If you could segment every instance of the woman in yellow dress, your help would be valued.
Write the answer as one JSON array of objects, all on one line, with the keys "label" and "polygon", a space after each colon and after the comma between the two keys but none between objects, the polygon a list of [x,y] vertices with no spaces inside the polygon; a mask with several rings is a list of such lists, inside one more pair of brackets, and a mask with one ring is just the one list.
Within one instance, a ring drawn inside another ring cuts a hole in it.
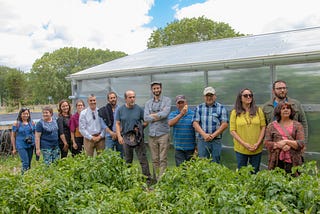
[{"label": "woman in yellow dress", "polygon": [[263,139],[265,132],[266,125],[264,113],[260,107],[256,106],[254,97],[253,93],[250,89],[246,88],[241,90],[237,96],[235,104],[230,116],[230,134],[233,136],[234,148],[236,154],[237,164],[237,168],[239,169],[244,166],[248,166],[248,161],[254,168],[255,173],[259,172],[262,153],[263,145]]}]

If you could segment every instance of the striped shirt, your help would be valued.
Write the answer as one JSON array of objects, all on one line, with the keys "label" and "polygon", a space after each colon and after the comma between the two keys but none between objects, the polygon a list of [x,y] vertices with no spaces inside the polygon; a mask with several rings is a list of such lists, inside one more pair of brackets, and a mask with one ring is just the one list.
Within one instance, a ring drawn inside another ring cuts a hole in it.
[{"label": "striped shirt", "polygon": [[[220,126],[222,122],[229,122],[228,118],[228,114],[226,108],[221,104],[217,102],[213,102],[215,103],[211,106],[207,106],[204,102],[196,107],[195,113],[193,118],[192,121],[198,121],[200,126],[205,133],[212,133],[217,130]],[[196,133],[198,138],[203,140],[202,136],[198,133]],[[221,135],[217,137],[217,138],[221,138]]]},{"label": "striped shirt", "polygon": [[[188,112],[182,117],[180,119],[173,127],[173,138],[174,148],[177,150],[181,150],[185,151],[190,150],[194,150],[195,148],[195,131],[192,124],[192,120],[194,113],[195,112],[189,109],[188,108]],[[169,120],[170,120],[176,117],[181,112],[178,110],[171,112],[169,116]]]}]

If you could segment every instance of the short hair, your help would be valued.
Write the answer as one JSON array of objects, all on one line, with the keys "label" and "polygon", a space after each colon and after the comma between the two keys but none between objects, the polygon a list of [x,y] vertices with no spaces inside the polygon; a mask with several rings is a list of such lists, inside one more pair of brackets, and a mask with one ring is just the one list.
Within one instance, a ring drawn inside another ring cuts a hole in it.
[{"label": "short hair", "polygon": [[48,111],[52,114],[50,115],[53,115],[53,108],[49,106],[46,106],[42,108],[42,112],[44,111]]},{"label": "short hair", "polygon": [[284,83],[286,85],[288,84],[283,80],[277,80],[273,83],[272,88],[275,89],[276,82],[277,83]]},{"label": "short hair", "polygon": [[280,101],[274,110],[274,115],[275,119],[279,122],[281,119],[281,110],[283,106],[286,106],[290,108],[291,110],[291,112],[289,116],[290,119],[293,119],[296,112],[295,111],[292,107],[292,104],[286,101],[283,102],[282,100],[281,103]]},{"label": "short hair", "polygon": [[117,97],[117,94],[115,92],[111,91],[107,94],[107,98],[109,99],[109,97],[112,93],[113,94]]},{"label": "short hair", "polygon": [[125,90],[124,97],[126,100],[127,96],[128,91],[129,92],[133,92],[134,94],[136,93],[132,90],[127,90],[126,92]]}]

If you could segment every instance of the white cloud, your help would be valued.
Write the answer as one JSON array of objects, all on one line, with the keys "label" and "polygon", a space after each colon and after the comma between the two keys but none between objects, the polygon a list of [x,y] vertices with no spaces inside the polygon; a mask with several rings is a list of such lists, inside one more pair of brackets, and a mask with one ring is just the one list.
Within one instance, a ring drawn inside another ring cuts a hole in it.
[{"label": "white cloud", "polygon": [[319,5],[319,0],[313,0],[304,1],[296,0],[217,0],[209,0],[204,3],[196,4],[188,7],[176,9],[176,18],[178,19],[204,16],[215,21],[228,23],[232,27],[238,32],[246,34],[258,34],[279,31],[290,30],[300,28],[313,27],[318,26],[320,22]]},{"label": "white cloud", "polygon": [[82,47],[106,49],[113,51],[122,51],[129,54],[141,51],[146,49],[147,40],[153,29],[142,27],[151,21],[151,17],[147,15],[155,0],[111,0],[98,2],[94,1],[88,1],[84,3],[80,0],[30,0],[26,1],[6,0],[0,0],[0,45],[1,49],[0,56],[0,64],[25,70],[29,70],[32,64],[36,59],[41,57],[45,52],[51,52],[63,47]]},{"label": "white cloud", "polygon": [[[0,64],[26,71],[30,69],[35,60],[39,58],[46,52],[51,52],[63,47],[82,47],[106,49],[113,51],[122,51],[129,54],[135,53],[146,49],[147,40],[154,29],[143,27],[153,19],[148,14],[155,0],[104,0],[100,2],[89,0],[85,3],[80,0],[0,0]],[[305,1],[293,0],[208,0],[204,3],[200,3],[187,7],[182,8],[177,4],[173,6],[168,4],[176,13],[175,19],[197,17],[203,15],[215,21],[220,21],[228,23],[238,32],[248,34],[256,34],[315,26],[320,24],[320,15],[318,7],[318,0],[311,0]]]}]

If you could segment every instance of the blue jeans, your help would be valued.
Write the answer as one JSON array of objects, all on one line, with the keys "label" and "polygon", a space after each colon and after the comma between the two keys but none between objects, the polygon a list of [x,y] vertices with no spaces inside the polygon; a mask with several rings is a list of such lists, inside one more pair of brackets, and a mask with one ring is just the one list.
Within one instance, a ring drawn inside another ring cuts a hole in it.
[{"label": "blue jeans", "polygon": [[260,165],[262,153],[261,153],[254,155],[250,155],[242,154],[238,152],[234,152],[236,153],[237,164],[238,164],[237,168],[239,169],[244,166],[247,166],[248,164],[248,163],[254,167],[254,173],[257,173],[259,171],[260,167]]},{"label": "blue jeans", "polygon": [[120,144],[117,140],[113,140],[111,136],[107,136],[105,139],[105,149],[112,149],[112,150],[120,152],[120,155],[122,159],[124,156],[123,145]]},{"label": "blue jeans", "polygon": [[42,155],[43,155],[44,163],[48,165],[49,165],[55,161],[59,159],[60,159],[60,150],[59,146],[56,146],[56,147],[48,149],[41,149]]},{"label": "blue jeans", "polygon": [[31,162],[33,154],[34,147],[32,146],[33,147],[20,149],[17,150],[19,154],[22,164],[22,168],[21,170],[22,174],[27,170],[31,168]]},{"label": "blue jeans", "polygon": [[181,150],[175,150],[175,158],[176,166],[182,165],[181,164],[185,161],[189,161],[192,157],[194,153],[194,150],[185,150],[187,151]]},{"label": "blue jeans", "polygon": [[221,139],[216,139],[212,141],[208,142],[199,139],[197,144],[198,148],[198,154],[200,158],[208,158],[212,157],[212,162],[220,163],[220,159],[221,153],[222,148]]}]

